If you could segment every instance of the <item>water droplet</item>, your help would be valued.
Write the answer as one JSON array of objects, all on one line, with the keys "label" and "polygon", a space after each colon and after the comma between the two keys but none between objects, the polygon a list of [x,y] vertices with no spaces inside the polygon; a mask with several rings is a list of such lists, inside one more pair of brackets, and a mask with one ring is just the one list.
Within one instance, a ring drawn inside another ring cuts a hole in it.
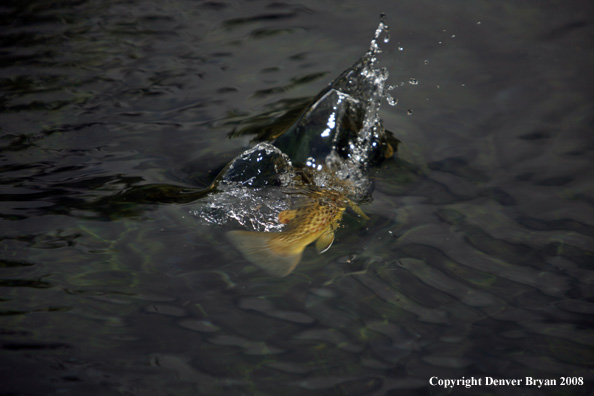
[{"label": "water droplet", "polygon": [[477,25],[480,25],[481,23],[481,21],[477,21]]},{"label": "water droplet", "polygon": [[387,101],[390,106],[396,106],[398,102],[398,99],[394,98],[392,95],[388,94],[387,93],[386,98]]},{"label": "water droplet", "polygon": [[409,80],[409,84],[414,85],[418,85],[418,80],[414,78],[410,78]]},{"label": "water droplet", "polygon": [[403,51],[405,49],[401,46],[399,46],[398,49],[399,51]]},{"label": "water droplet", "polygon": [[424,62],[425,65],[429,64],[429,60],[427,59],[425,59]]},{"label": "water droplet", "polygon": [[451,38],[455,38],[456,36],[457,35],[453,34],[452,33]]},{"label": "water droplet", "polygon": [[409,115],[409,116],[413,114],[413,110],[412,109],[408,109],[407,111],[407,115]]}]

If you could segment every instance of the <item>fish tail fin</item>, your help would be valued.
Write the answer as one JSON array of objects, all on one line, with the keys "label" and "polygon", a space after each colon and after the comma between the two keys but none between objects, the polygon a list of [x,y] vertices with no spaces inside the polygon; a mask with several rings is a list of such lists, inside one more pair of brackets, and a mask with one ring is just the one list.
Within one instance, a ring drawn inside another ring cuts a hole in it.
[{"label": "fish tail fin", "polygon": [[249,261],[274,276],[283,277],[291,273],[300,261],[303,250],[291,250],[274,248],[273,237],[279,233],[244,231],[231,231],[226,234],[228,238],[238,250],[240,250]]}]

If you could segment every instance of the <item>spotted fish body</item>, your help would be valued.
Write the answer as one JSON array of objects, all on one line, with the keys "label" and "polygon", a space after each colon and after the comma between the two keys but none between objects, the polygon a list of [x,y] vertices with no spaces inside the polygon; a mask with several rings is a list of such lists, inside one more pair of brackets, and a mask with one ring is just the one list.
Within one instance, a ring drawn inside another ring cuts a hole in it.
[{"label": "spotted fish body", "polygon": [[230,231],[227,235],[236,247],[254,264],[272,275],[282,277],[291,273],[300,261],[305,247],[317,240],[316,248],[319,253],[325,252],[332,244],[334,240],[334,232],[338,227],[347,206],[351,205],[356,212],[366,217],[352,202],[338,193],[329,191],[321,191],[297,209],[282,211],[279,215],[279,222],[287,225],[284,231],[276,232]]}]

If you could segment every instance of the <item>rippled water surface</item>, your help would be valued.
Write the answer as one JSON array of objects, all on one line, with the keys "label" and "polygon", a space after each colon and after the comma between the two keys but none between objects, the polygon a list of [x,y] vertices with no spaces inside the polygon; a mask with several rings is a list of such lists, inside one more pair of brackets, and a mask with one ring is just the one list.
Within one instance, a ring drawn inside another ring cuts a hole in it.
[{"label": "rippled water surface", "polygon": [[[298,2],[246,1],[79,1],[7,1],[0,4],[0,225],[0,394],[5,395],[557,395],[591,395],[594,391],[594,233],[593,128],[594,7],[587,2],[390,1]],[[321,256],[308,247],[298,268],[288,278],[271,278],[246,261],[223,237],[229,227],[204,224],[194,216],[197,195],[179,200],[180,189],[205,188],[228,162],[250,146],[250,134],[267,129],[315,95],[367,50],[381,12],[386,12],[392,38],[381,62],[389,71],[397,106],[382,106],[383,123],[401,142],[397,157],[374,171],[372,200],[360,206],[372,219],[364,224],[347,214],[331,249]],[[558,386],[486,386],[445,388],[429,384],[431,378],[555,378]],[[560,377],[583,378],[583,385],[560,386]]]}]

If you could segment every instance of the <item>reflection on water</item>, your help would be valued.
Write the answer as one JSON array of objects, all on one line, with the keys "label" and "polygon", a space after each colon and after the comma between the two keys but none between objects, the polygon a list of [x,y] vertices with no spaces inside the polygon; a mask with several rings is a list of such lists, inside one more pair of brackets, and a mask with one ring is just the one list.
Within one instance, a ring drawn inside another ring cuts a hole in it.
[{"label": "reflection on water", "polygon": [[[39,395],[67,394],[236,395],[348,395],[542,394],[591,395],[594,383],[593,282],[592,256],[594,233],[591,167],[592,96],[586,79],[591,69],[592,6],[580,3],[507,5],[481,1],[466,5],[407,2],[386,6],[384,2],[327,4],[320,3],[130,2],[115,0],[103,2],[9,2],[0,6],[0,79],[1,221],[0,268],[1,393]],[[321,256],[306,250],[300,267],[288,278],[267,277],[221,241],[226,229],[202,225],[191,214],[196,199],[226,163],[251,146],[245,136],[286,123],[332,78],[359,58],[382,11],[388,13],[393,44],[385,59],[398,106],[382,109],[384,123],[401,141],[398,158],[372,173],[374,199],[361,207],[372,219],[363,229],[347,217],[332,249]],[[445,389],[428,384],[431,377],[536,378],[584,377],[584,385],[545,387],[515,386]]]}]

